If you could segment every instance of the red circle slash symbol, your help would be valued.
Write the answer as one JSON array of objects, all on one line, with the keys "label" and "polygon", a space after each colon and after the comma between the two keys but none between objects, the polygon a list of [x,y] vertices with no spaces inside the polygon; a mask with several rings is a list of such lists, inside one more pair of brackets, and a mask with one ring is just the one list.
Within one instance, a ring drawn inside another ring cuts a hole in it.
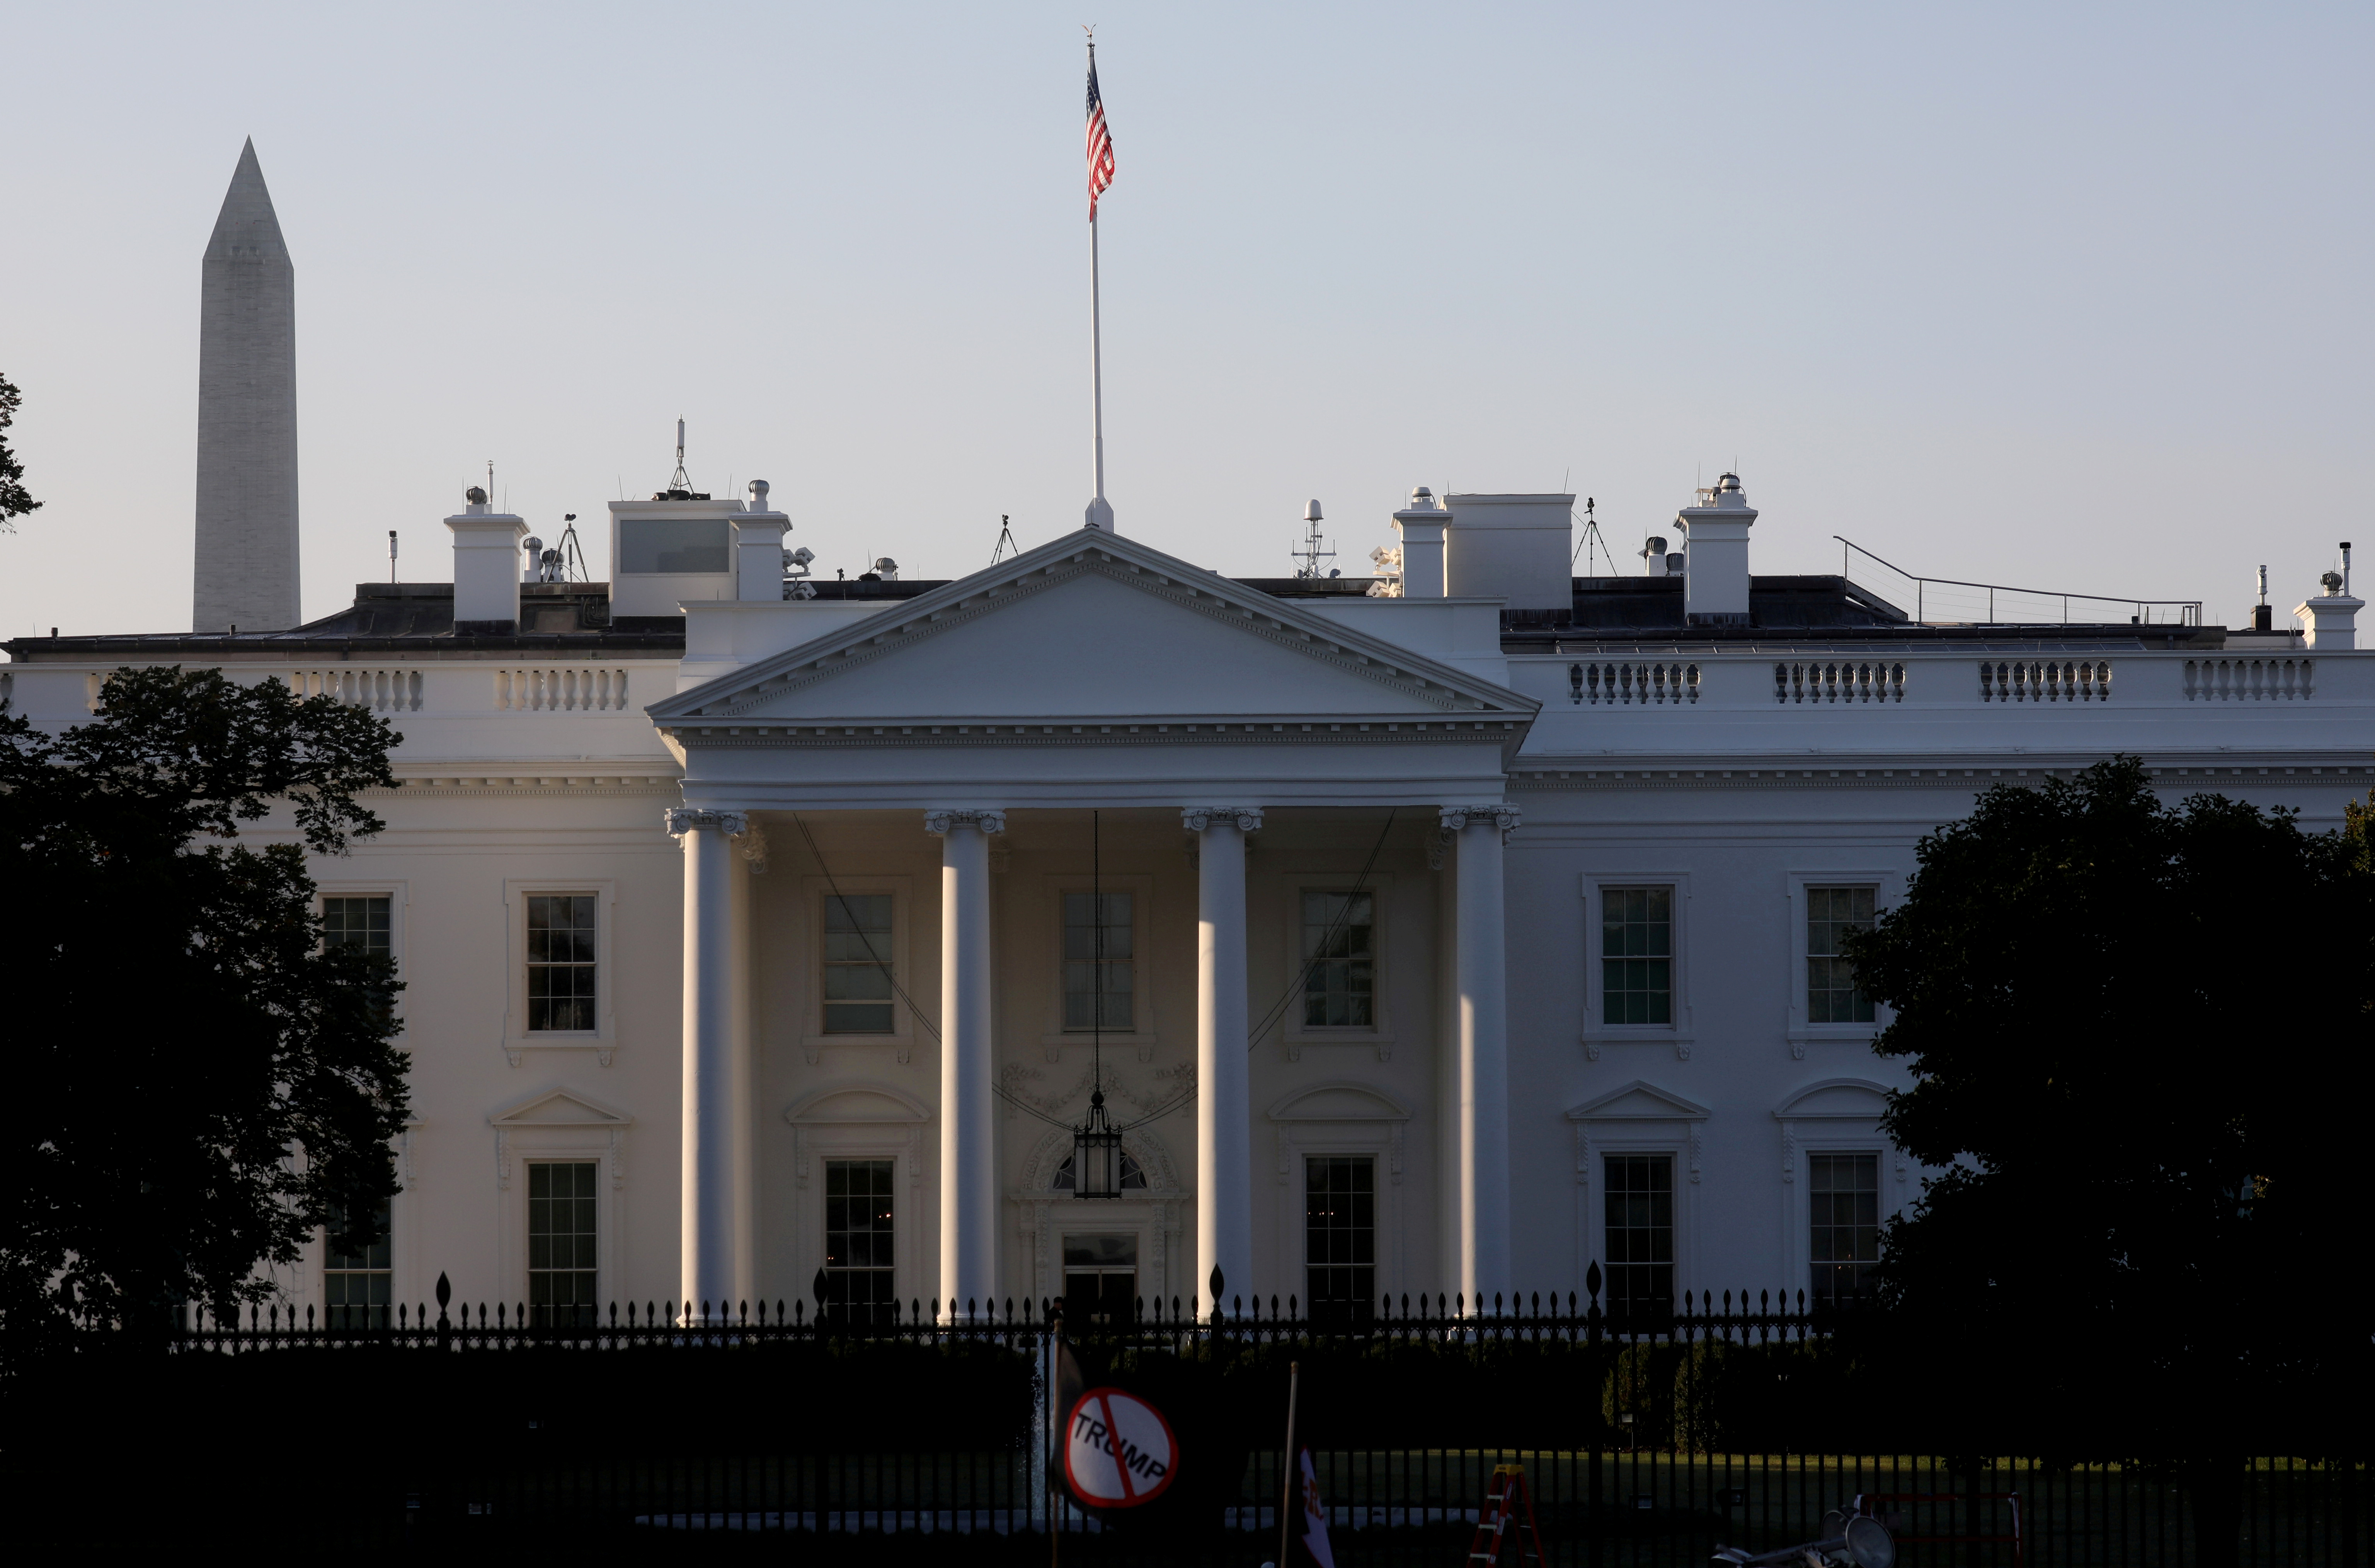
[{"label": "red circle slash symbol", "polygon": [[1176,1440],[1165,1419],[1153,1406],[1117,1388],[1103,1387],[1088,1390],[1074,1403],[1068,1419],[1063,1460],[1068,1481],[1081,1500],[1100,1507],[1123,1508],[1144,1505],[1161,1495],[1174,1480],[1179,1464]]}]

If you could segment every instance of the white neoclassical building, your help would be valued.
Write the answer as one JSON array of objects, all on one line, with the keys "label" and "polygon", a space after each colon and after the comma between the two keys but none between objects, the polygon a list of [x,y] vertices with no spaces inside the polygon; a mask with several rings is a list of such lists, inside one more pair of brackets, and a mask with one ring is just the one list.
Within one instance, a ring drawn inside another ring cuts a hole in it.
[{"label": "white neoclassical building", "polygon": [[[2356,601],[2338,581],[2285,631],[2131,619],[2037,626],[1889,601],[1844,578],[1753,577],[1747,499],[1729,476],[1677,518],[1678,548],[1643,577],[1571,577],[1571,496],[1414,494],[1390,578],[1233,580],[1108,530],[1087,528],[956,581],[787,579],[784,513],[689,494],[611,505],[611,583],[522,582],[523,522],[475,501],[453,518],[454,582],[360,586],[351,608],[291,631],[16,641],[0,690],[41,724],[75,724],[119,665],[198,662],[372,707],[401,733],[383,834],[315,867],[333,938],[384,945],[400,965],[415,1101],[384,1246],[322,1249],[286,1286],[307,1306],[423,1300],[441,1271],[469,1302],[987,1302],[1067,1294],[1093,1312],[1135,1297],[1294,1296],[1335,1308],[1384,1296],[1576,1291],[1595,1260],[1622,1302],[1714,1290],[1852,1290],[1880,1220],[1917,1197],[1920,1179],[1875,1121],[1900,1069],[1868,1048],[1885,1020],[1835,955],[1837,937],[1900,897],[1921,834],[1968,811],[1976,793],[2139,753],[2172,796],[2207,788],[2297,809],[2317,829],[2375,783],[2375,655],[2353,648]],[[1115,1196],[1085,1197],[1073,1137],[1099,1084],[1124,1152]]]}]

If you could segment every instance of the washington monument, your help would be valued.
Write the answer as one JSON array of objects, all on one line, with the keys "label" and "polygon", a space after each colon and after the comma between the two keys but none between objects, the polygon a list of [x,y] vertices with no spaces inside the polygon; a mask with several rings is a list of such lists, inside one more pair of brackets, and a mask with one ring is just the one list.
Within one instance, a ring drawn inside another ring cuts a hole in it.
[{"label": "washington monument", "polygon": [[282,631],[299,624],[299,506],[292,265],[251,140],[244,146],[203,260],[196,493],[194,631],[202,632]]}]

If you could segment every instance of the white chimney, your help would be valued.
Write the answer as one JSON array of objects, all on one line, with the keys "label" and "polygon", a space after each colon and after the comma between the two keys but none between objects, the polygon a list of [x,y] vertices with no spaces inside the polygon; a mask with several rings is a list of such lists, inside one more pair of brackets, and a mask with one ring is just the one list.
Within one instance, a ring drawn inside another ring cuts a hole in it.
[{"label": "white chimney", "polygon": [[1726,473],[1713,488],[1698,490],[1701,504],[1680,511],[1676,525],[1687,536],[1684,569],[1686,623],[1699,626],[1746,626],[1749,622],[1750,596],[1749,535],[1758,512],[1747,503],[1737,476]]},{"label": "white chimney", "polygon": [[2341,571],[2330,571],[2320,579],[2325,594],[2307,600],[2293,612],[2304,624],[2306,645],[2329,652],[2355,650],[2355,614],[2365,603],[2349,594],[2349,543],[2341,545]]},{"label": "white chimney", "polygon": [[1507,609],[1567,611],[1573,606],[1573,496],[1562,493],[1462,494],[1445,496],[1449,513],[1445,563],[1447,592],[1452,597],[1499,597]]},{"label": "white chimney", "polygon": [[788,514],[769,509],[769,481],[755,479],[748,485],[749,511],[734,515],[737,600],[779,602],[784,598],[783,536],[789,527]]},{"label": "white chimney", "polygon": [[1445,532],[1451,514],[1437,502],[1427,486],[1412,489],[1409,507],[1393,514],[1393,521],[1400,538],[1400,596],[1407,598],[1438,598],[1446,596]]},{"label": "white chimney", "polygon": [[491,511],[484,490],[474,486],[466,492],[466,512],[444,519],[453,535],[455,563],[455,631],[457,635],[515,635],[518,630],[521,597],[521,542],[529,531],[523,517]]}]

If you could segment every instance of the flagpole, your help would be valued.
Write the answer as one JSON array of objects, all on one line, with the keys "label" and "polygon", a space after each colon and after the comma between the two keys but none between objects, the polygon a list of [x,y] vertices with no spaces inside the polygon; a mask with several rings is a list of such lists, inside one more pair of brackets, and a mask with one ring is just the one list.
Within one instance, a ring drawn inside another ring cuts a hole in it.
[{"label": "flagpole", "polygon": [[1093,498],[1086,510],[1086,527],[1114,531],[1114,512],[1105,497],[1102,421],[1101,289],[1096,199],[1112,179],[1111,136],[1105,128],[1096,78],[1093,28],[1087,37],[1089,130],[1088,145],[1092,280],[1093,491]]},{"label": "flagpole", "polygon": [[1102,421],[1101,333],[1101,291],[1097,219],[1093,211],[1090,220],[1092,251],[1093,462],[1093,501],[1088,510],[1088,525],[1111,529],[1111,508],[1105,499]]}]

